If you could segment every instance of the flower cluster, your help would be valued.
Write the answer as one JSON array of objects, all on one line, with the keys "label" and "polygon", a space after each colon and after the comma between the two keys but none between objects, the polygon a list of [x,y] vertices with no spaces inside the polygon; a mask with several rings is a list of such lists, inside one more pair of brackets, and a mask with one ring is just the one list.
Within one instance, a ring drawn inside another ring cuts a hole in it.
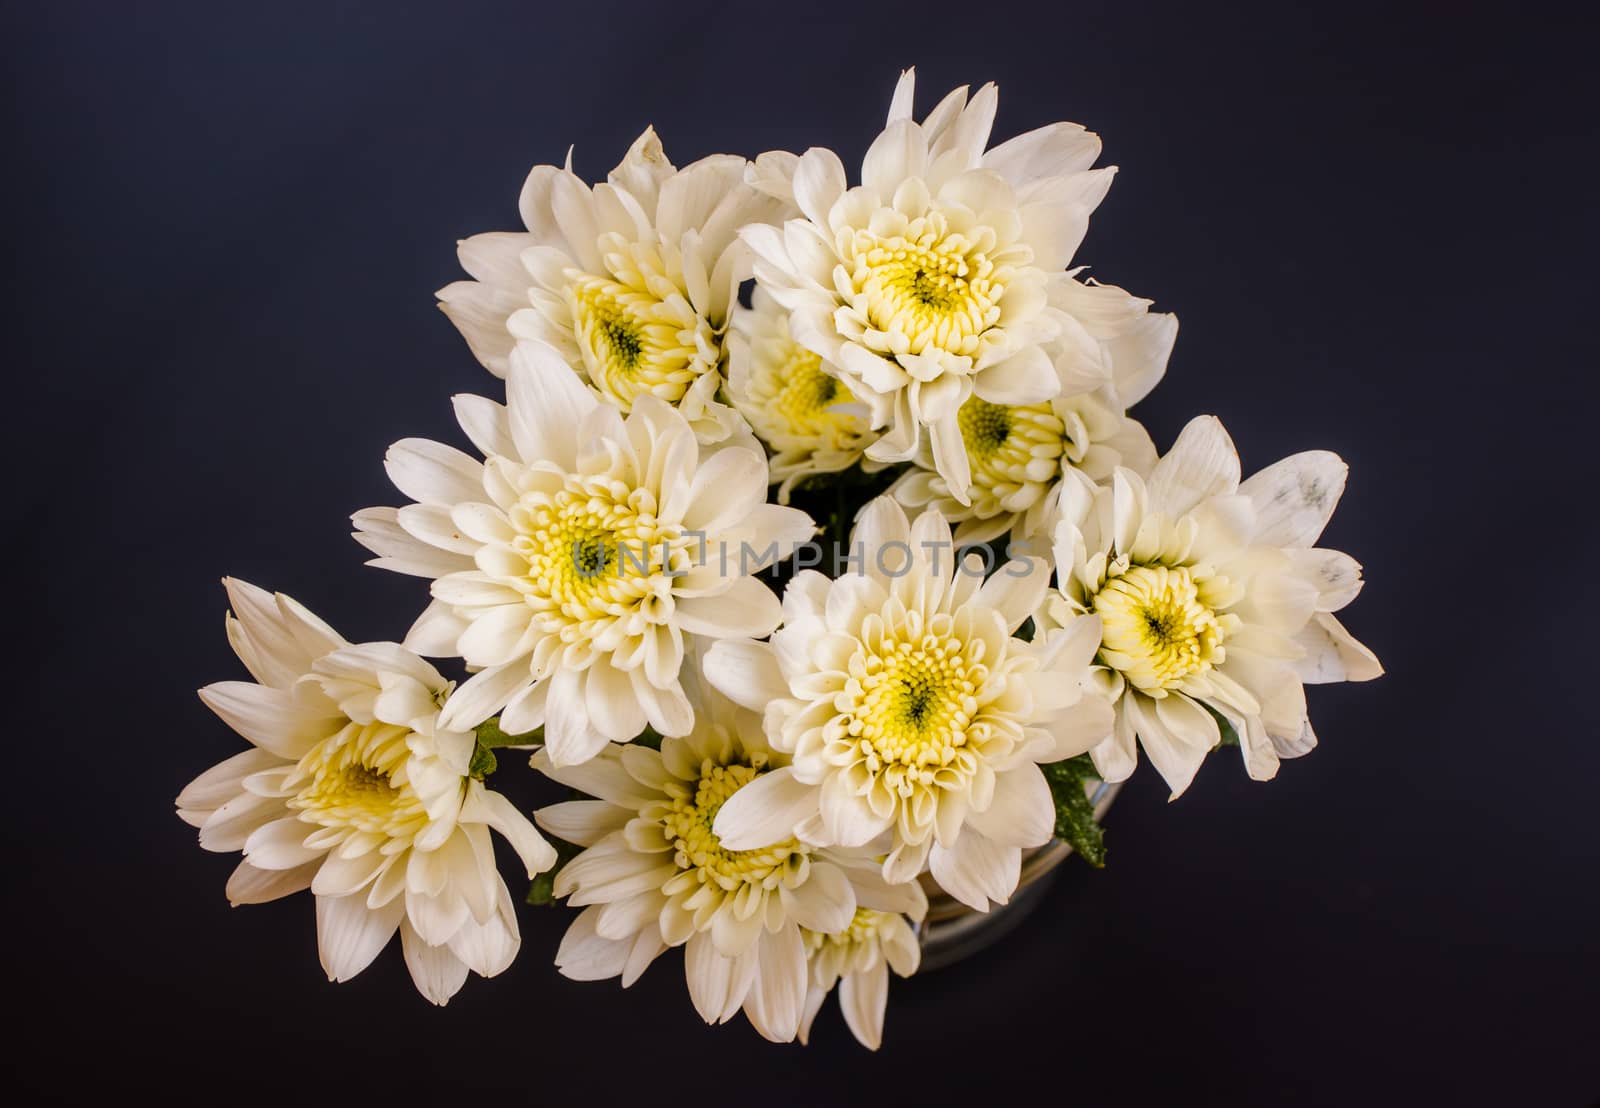
[{"label": "flower cluster", "polygon": [[[177,800],[207,850],[243,853],[225,891],[235,905],[311,890],[324,971],[341,982],[367,967],[398,930],[405,962],[421,994],[443,1005],[472,973],[498,975],[520,947],[516,902],[496,868],[492,832],[506,839],[532,883],[528,901],[563,900],[578,911],[554,959],[569,978],[633,982],[668,948],[681,947],[692,1007],[711,1024],[742,1014],[766,1039],[803,1042],[830,991],[859,1042],[880,1045],[890,976],[915,973],[943,918],[1005,906],[1056,839],[1101,862],[1093,795],[1133,774],[1141,748],[1176,798],[1212,750],[1236,744],[1253,780],[1315,746],[1304,686],[1378,676],[1379,663],[1334,617],[1361,589],[1359,564],[1317,543],[1344,487],[1345,465],[1329,452],[1300,453],[1243,480],[1235,445],[1214,417],[1195,418],[1163,457],[1129,410],[1162,380],[1177,321],[1116,286],[1084,280],[1074,257],[1115,170],[1097,167],[1100,139],[1077,124],[1056,123],[991,146],[997,90],[955,90],[918,121],[907,71],[854,183],[831,150],[710,157],[676,170],[649,129],[603,182],[587,185],[568,165],[535,167],[520,194],[523,231],[482,233],[459,244],[466,279],[437,294],[479,362],[504,381],[504,400],[457,395],[455,417],[474,452],[418,438],[394,443],[384,465],[404,504],[355,512],[355,535],[377,567],[427,580],[403,642],[349,643],[292,599],[229,580],[228,640],[254,680],[207,685],[201,699],[252,746],[196,778]],[[511,748],[572,795],[526,816],[487,783]],[[458,660],[459,685],[423,658]]]}]

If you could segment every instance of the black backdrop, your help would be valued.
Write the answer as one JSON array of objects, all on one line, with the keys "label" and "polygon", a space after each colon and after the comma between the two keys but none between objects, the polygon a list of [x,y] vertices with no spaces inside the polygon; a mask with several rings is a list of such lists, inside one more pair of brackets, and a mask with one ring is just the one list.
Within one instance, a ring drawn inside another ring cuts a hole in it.
[{"label": "black backdrop", "polygon": [[[11,692],[24,698],[5,740],[7,1087],[50,1098],[151,1091],[177,1103],[357,1095],[378,1103],[493,1089],[538,1103],[938,1103],[1034,1095],[1061,1103],[1584,1104],[1600,1092],[1593,996],[1599,984],[1594,710],[1593,301],[1595,130],[1582,28],[1536,6],[1095,4],[562,4],[77,4],[6,5],[8,408]],[[293,593],[355,638],[399,636],[422,601],[420,582],[363,568],[345,516],[394,497],[379,465],[386,443],[405,434],[455,439],[447,397],[496,388],[431,304],[431,291],[455,277],[453,239],[511,225],[523,173],[576,145],[580,173],[601,175],[651,121],[680,165],[709,152],[832,145],[856,161],[880,123],[898,67],[918,64],[924,108],[955,83],[1001,82],[1001,135],[1068,117],[1100,130],[1119,177],[1079,256],[1184,321],[1168,379],[1140,410],[1163,448],[1192,413],[1220,414],[1252,470],[1299,448],[1337,449],[1354,474],[1327,541],[1364,561],[1370,582],[1346,621],[1388,664],[1378,683],[1312,690],[1321,749],[1260,786],[1222,755],[1176,805],[1147,768],[1111,813],[1107,870],[1074,869],[1003,949],[894,988],[883,1052],[858,1050],[830,1004],[809,1050],[766,1045],[744,1023],[708,1030],[694,1016],[673,954],[632,990],[566,981],[549,964],[567,912],[528,908],[517,965],[434,1011],[414,994],[395,949],[350,985],[328,986],[317,967],[309,897],[230,912],[221,891],[233,859],[202,854],[170,803],[188,778],[241,745],[193,696],[198,684],[242,675],[222,640],[223,572]]]}]

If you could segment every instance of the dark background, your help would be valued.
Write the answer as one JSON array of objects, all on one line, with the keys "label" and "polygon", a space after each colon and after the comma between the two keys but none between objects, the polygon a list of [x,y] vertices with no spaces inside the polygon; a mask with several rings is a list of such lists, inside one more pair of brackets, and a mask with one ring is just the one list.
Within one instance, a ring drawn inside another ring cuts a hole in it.
[{"label": "dark background", "polygon": [[[6,4],[4,12],[8,296],[6,343],[10,687],[23,701],[5,739],[7,1088],[35,1098],[154,1092],[173,1104],[300,1097],[402,1102],[495,1089],[530,1103],[978,1103],[1027,1095],[1078,1104],[1587,1104],[1600,1092],[1595,698],[1594,309],[1596,130],[1585,28],[1539,6],[980,3],[930,4]],[[431,301],[456,274],[454,239],[514,225],[522,176],[575,144],[579,173],[601,176],[652,121],[678,165],[710,152],[831,145],[857,164],[906,64],[919,66],[919,114],[955,83],[1001,83],[1000,136],[1066,117],[1098,129],[1120,174],[1079,257],[1184,321],[1168,379],[1140,410],[1163,449],[1191,414],[1220,414],[1252,470],[1300,448],[1330,447],[1350,461],[1353,478],[1326,540],[1365,562],[1370,583],[1346,620],[1389,667],[1378,683],[1312,690],[1319,750],[1260,786],[1224,753],[1176,805],[1146,767],[1110,814],[1107,870],[1074,868],[1003,948],[894,988],[882,1053],[857,1049],[830,1001],[808,1050],[767,1045],[744,1024],[701,1027],[671,953],[632,990],[565,981],[550,964],[567,911],[527,908],[521,959],[500,979],[473,979],[444,1012],[415,996],[395,948],[350,985],[330,987],[316,965],[310,897],[230,912],[221,891],[234,858],[203,854],[170,808],[183,783],[242,745],[196,701],[197,685],[243,675],[222,639],[224,572],[293,593],[353,638],[399,637],[422,604],[422,582],[363,568],[345,521],[352,509],[396,500],[379,464],[386,444],[408,434],[460,441],[446,398],[459,391],[499,392]]]}]

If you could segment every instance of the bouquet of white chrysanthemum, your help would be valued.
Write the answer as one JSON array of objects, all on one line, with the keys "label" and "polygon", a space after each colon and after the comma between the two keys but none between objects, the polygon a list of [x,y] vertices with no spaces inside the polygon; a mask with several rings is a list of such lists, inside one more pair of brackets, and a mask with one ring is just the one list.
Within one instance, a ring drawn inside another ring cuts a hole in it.
[{"label": "bouquet of white chrysanthemum", "polygon": [[[1095,802],[1135,770],[1140,746],[1177,797],[1210,751],[1235,745],[1255,780],[1315,746],[1303,685],[1375,677],[1382,668],[1333,616],[1361,589],[1359,564],[1316,543],[1342,491],[1346,466],[1330,452],[1299,453],[1243,480],[1236,450],[1217,419],[1195,418],[1164,457],[1128,410],[1162,378],[1178,324],[1120,288],[1081,279],[1072,258],[1112,177],[1093,132],[1060,122],[989,147],[997,91],[956,89],[917,123],[908,71],[854,186],[831,150],[709,157],[678,171],[648,130],[602,184],[586,185],[568,168],[536,167],[520,195],[524,231],[480,234],[459,244],[467,280],[440,291],[441,306],[505,390],[505,401],[459,395],[454,410],[477,455],[427,440],[396,442],[385,464],[406,505],[357,511],[355,536],[384,568],[428,579],[431,598],[400,643],[351,644],[290,598],[229,580],[228,638],[255,681],[210,684],[201,698],[252,745],[186,787],[177,804],[207,850],[243,852],[226,894],[241,904],[312,890],[323,966],[335,981],[357,975],[396,934],[419,991],[442,1005],[472,972],[499,974],[521,945],[514,899],[496,868],[491,832],[505,836],[533,881],[527,900],[581,907],[555,957],[568,977],[633,981],[667,948],[682,945],[691,999],[707,1022],[744,1014],[770,1040],[802,1039],[835,984],[849,1028],[869,1047],[880,1041],[889,972],[914,973],[942,923],[963,914],[965,931],[1072,849],[1097,866],[1104,855]],[[581,796],[526,816],[487,784],[506,748],[533,749],[531,767]],[[465,680],[448,681],[425,657],[460,659]]]}]

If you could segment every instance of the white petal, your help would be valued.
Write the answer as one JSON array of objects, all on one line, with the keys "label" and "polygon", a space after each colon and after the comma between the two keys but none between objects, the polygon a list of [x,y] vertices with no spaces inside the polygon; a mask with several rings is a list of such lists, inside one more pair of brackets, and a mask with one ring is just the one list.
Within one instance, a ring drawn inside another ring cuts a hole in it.
[{"label": "white petal", "polygon": [[486,398],[470,394],[459,394],[451,398],[458,423],[469,439],[484,456],[515,457],[516,451],[509,427],[509,416],[504,405]]},{"label": "white petal", "polygon": [[535,754],[531,761],[533,767],[552,779],[575,790],[633,812],[661,799],[661,795],[643,786],[626,771],[622,763],[622,747],[611,746],[583,763],[559,767],[552,765],[547,752],[542,750]]},{"label": "white petal", "polygon": [[308,888],[321,863],[316,861],[288,870],[263,870],[251,865],[248,861],[241,861],[230,876],[225,891],[229,903],[233,905],[265,903]]},{"label": "white petal", "polygon": [[784,767],[761,775],[736,792],[718,811],[713,830],[725,848],[735,850],[753,849],[781,842],[793,837],[796,826],[818,812],[819,795],[818,788],[795,781],[792,767]]},{"label": "white petal", "polygon": [[608,834],[622,829],[635,814],[601,800],[574,800],[548,806],[535,811],[535,819],[541,828],[558,838],[582,847],[589,847]]},{"label": "white petal", "polygon": [[352,896],[343,898],[316,897],[316,913],[319,955],[323,969],[331,981],[346,981],[358,974],[369,965],[393,936],[404,913],[404,902],[399,898],[378,909],[368,909],[365,896]]},{"label": "white petal", "polygon": [[800,926],[821,934],[837,934],[850,925],[857,906],[853,889],[843,870],[832,864],[821,860],[812,862],[807,880],[793,890],[786,890],[789,895],[785,900],[789,914]]},{"label": "white petal", "polygon": [[437,723],[441,729],[456,731],[470,730],[497,712],[524,686],[533,682],[526,660],[516,660],[502,665],[480,671],[455,689],[445,704]]},{"label": "white petal", "polygon": [[797,1036],[804,1008],[807,991],[807,970],[804,942],[797,926],[788,924],[775,933],[764,933],[757,947],[758,970],[745,1005],[746,1015],[759,1033],[773,1042],[790,1042]]},{"label": "white petal", "polygon": [[200,817],[200,822],[188,821],[198,827],[204,815],[214,811],[243,792],[245,779],[257,773],[287,764],[286,760],[258,748],[252,748],[235,755],[205,771],[184,788],[178,797],[176,803],[181,812],[186,810]]},{"label": "white petal", "polygon": [[309,669],[316,657],[345,645],[345,641],[325,623],[283,594],[274,595],[239,579],[224,578],[223,582],[234,617],[228,624],[230,642],[251,673],[263,684],[278,688],[287,688]]},{"label": "white petal", "polygon": [[472,970],[485,977],[492,977],[509,968],[520,948],[520,934],[516,919],[515,908],[505,882],[496,878],[496,908],[490,919],[481,924],[469,919],[448,944],[451,952]]},{"label": "white petal", "polygon": [[1060,384],[1054,365],[1041,348],[1030,346],[1002,361],[990,366],[979,373],[973,381],[974,390],[981,399],[991,403],[1005,405],[1030,405],[1053,399],[1060,390]]},{"label": "white petal", "polygon": [[508,330],[507,321],[512,313],[525,306],[527,296],[516,294],[507,289],[493,287],[470,281],[455,281],[438,290],[439,307],[466,340],[472,353],[482,365],[497,377],[504,377],[507,372],[509,355],[515,340]]},{"label": "white petal", "polygon": [[366,564],[406,575],[434,578],[473,568],[471,557],[454,551],[439,549],[411,535],[399,525],[397,509],[386,507],[374,507],[355,512],[351,518],[357,529],[351,534],[361,545],[378,556]]},{"label": "white petal", "polygon": [[846,184],[845,170],[837,155],[825,148],[812,148],[801,156],[794,177],[794,191],[796,204],[809,220],[820,226],[828,226],[828,212],[844,192]]},{"label": "white petal", "polygon": [[400,930],[405,963],[418,990],[430,1003],[443,1006],[462,987],[468,975],[468,967],[445,946],[430,946],[423,941],[408,921],[401,921]]},{"label": "white petal", "polygon": [[718,595],[680,598],[677,602],[676,621],[685,632],[717,638],[764,637],[772,633],[782,619],[782,608],[779,599],[760,579],[753,577],[740,577],[724,592]]},{"label": "white petal", "polygon": [[876,1050],[880,1048],[888,994],[888,965],[881,960],[866,970],[845,975],[839,985],[840,1006],[847,1024],[858,1041],[870,1050]]},{"label": "white petal", "polygon": [[790,695],[773,650],[769,643],[735,639],[723,639],[714,644],[704,657],[703,670],[706,679],[719,691],[739,705],[754,711],[763,711],[770,702]]},{"label": "white petal", "polygon": [[1239,486],[1240,465],[1238,455],[1233,443],[1219,420],[1211,416],[1199,416],[1187,424],[1169,452],[1158,461],[1151,473],[1147,486],[1151,510],[1177,517],[1187,513],[1202,501],[1211,497],[1233,493]]},{"label": "white petal", "polygon": [[385,454],[385,469],[397,489],[418,503],[448,505],[460,502],[483,499],[482,464],[455,448],[425,439],[409,438],[394,443]]},{"label": "white petal", "polygon": [[604,739],[624,744],[643,732],[646,725],[645,713],[634,692],[630,675],[610,664],[608,659],[600,659],[585,672],[584,699],[591,728]]},{"label": "white petal", "polygon": [[294,815],[264,825],[252,833],[244,844],[245,857],[257,868],[272,870],[295,869],[322,855],[324,850],[304,846],[304,842],[313,829],[311,825],[303,822]]},{"label": "white petal", "polygon": [[1017,768],[996,774],[992,802],[985,811],[968,811],[967,827],[978,831],[993,842],[1003,846],[1034,847],[1048,842],[1053,835],[1055,819],[1054,801],[1043,773],[1031,763],[1025,763]]},{"label": "white petal", "polygon": [[851,535],[852,554],[858,546],[864,548],[868,574],[879,580],[887,580],[884,571],[878,568],[879,554],[893,542],[910,549],[910,525],[905,512],[892,497],[880,496],[869,502],[858,513]]},{"label": "white petal", "polygon": [[1316,543],[1336,507],[1345,485],[1348,468],[1338,455],[1325,451],[1308,451],[1284,459],[1260,471],[1240,485],[1239,492],[1252,500],[1257,509],[1257,530],[1254,541],[1259,545],[1309,547]]},{"label": "white petal", "polygon": [[874,141],[865,156],[862,167],[862,184],[885,200],[892,196],[901,182],[910,177],[921,176],[925,170],[927,155],[927,143],[918,124],[909,119],[901,119],[887,125]]},{"label": "white petal", "polygon": [[298,760],[311,746],[339,730],[346,722],[330,702],[320,697],[309,703],[284,691],[246,682],[230,681],[215,683],[199,690],[200,699],[240,735],[262,749],[285,759]]},{"label": "white petal", "polygon": [[982,167],[998,173],[1016,186],[1041,177],[1055,177],[1086,170],[1091,167],[1101,152],[1100,137],[1076,123],[1057,122],[1017,136],[986,151],[981,162]]},{"label": "white petal", "polygon": [[468,795],[458,818],[463,823],[483,823],[503,836],[523,863],[528,877],[532,877],[551,868],[557,861],[556,853],[527,817],[504,795],[474,781],[469,786]]},{"label": "white petal", "polygon": [[569,979],[583,981],[602,980],[615,977],[622,973],[627,962],[631,943],[605,939],[596,934],[595,925],[600,909],[597,905],[582,911],[566,932],[559,946],[554,962],[561,973]]},{"label": "white petal", "polygon": [[1188,788],[1208,752],[1214,744],[1203,740],[1185,742],[1181,735],[1169,728],[1150,700],[1130,693],[1124,695],[1122,703],[1125,712],[1132,718],[1140,744],[1171,790],[1169,799],[1175,799]]},{"label": "white petal", "polygon": [[585,416],[599,405],[597,399],[554,350],[542,344],[527,342],[518,344],[511,356],[511,370],[507,380],[507,390],[510,431],[521,460],[525,462],[548,461],[567,471],[575,470],[579,451],[578,429]]},{"label": "white petal", "polygon": [[608,739],[590,721],[584,695],[584,673],[559,667],[550,680],[546,711],[547,715],[544,734],[545,750],[554,766],[558,767],[587,761],[607,746]]},{"label": "white petal", "polygon": [[403,644],[410,651],[428,657],[449,657],[459,655],[458,645],[460,637],[469,625],[468,621],[455,613],[451,606],[435,600],[430,602],[408,631]]},{"label": "white petal", "polygon": [[990,901],[1004,904],[1015,889],[1020,875],[1020,849],[997,844],[973,828],[967,826],[949,848],[935,843],[929,857],[929,867],[934,879],[944,891],[977,911],[988,912]]},{"label": "white petal", "polygon": [[1330,614],[1320,613],[1294,639],[1306,650],[1305,656],[1293,664],[1303,683],[1314,684],[1371,680],[1383,674],[1383,667],[1371,650],[1353,638],[1338,620]]},{"label": "white petal", "polygon": [[1060,715],[1042,724],[1053,740],[1055,744],[1046,761],[1064,760],[1096,749],[1112,734],[1115,724],[1116,714],[1111,704],[1097,693],[1083,697]]},{"label": "white petal", "polygon": [[682,519],[686,528],[714,537],[743,520],[755,506],[764,502],[769,476],[767,462],[763,456],[749,450],[731,448],[717,452],[703,462],[695,473],[690,490],[690,504]]},{"label": "white petal", "polygon": [[699,933],[689,940],[685,950],[685,975],[692,1002],[698,1014],[709,1024],[725,1020],[730,1010],[735,1010],[743,1003],[750,984],[750,977],[737,974],[735,960],[725,957],[717,952],[709,934]]},{"label": "white petal", "polygon": [[1005,620],[1009,632],[1013,633],[1041,606],[1049,581],[1051,567],[1043,558],[1028,558],[1011,561],[985,580],[975,599],[977,604],[998,611]]},{"label": "white petal", "polygon": [[1349,555],[1339,551],[1321,548],[1293,549],[1288,552],[1296,575],[1314,585],[1318,592],[1317,609],[1322,612],[1338,611],[1353,601],[1362,589],[1361,565]]}]

